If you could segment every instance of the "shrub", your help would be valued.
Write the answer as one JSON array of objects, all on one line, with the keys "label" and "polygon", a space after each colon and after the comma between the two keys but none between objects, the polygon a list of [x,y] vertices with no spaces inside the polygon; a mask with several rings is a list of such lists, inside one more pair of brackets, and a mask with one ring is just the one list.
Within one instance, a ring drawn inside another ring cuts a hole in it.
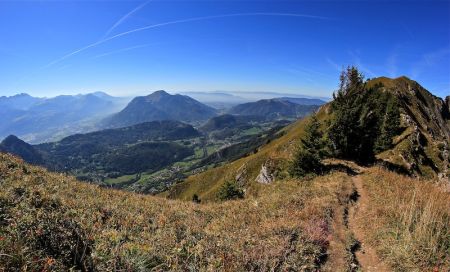
[{"label": "shrub", "polygon": [[235,181],[227,181],[220,189],[217,196],[219,200],[225,201],[224,200],[240,199],[244,198],[244,191],[240,188],[239,187]]},{"label": "shrub", "polygon": [[195,203],[201,203],[201,200],[197,194],[194,194],[192,198],[192,201]]}]

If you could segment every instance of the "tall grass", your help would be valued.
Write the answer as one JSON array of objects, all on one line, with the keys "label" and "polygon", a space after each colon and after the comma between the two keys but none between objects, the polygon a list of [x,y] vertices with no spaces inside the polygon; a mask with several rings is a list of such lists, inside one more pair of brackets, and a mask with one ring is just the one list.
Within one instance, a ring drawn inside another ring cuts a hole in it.
[{"label": "tall grass", "polygon": [[367,233],[371,241],[396,271],[449,271],[450,267],[450,194],[444,190],[444,186],[438,182],[413,179],[386,171],[380,168],[374,168],[364,175],[364,185],[370,197],[370,204],[365,217],[370,223]]}]

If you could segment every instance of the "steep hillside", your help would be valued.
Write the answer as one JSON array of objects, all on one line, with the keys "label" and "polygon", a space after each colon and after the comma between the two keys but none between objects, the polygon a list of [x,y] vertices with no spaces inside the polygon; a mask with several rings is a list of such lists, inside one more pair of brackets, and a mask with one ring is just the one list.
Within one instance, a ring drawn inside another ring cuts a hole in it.
[{"label": "steep hillside", "polygon": [[305,116],[316,110],[318,107],[318,105],[302,105],[291,102],[287,100],[275,99],[269,99],[265,100],[260,100],[256,102],[253,102],[241,104],[234,107],[229,110],[228,113],[240,115],[261,116],[269,119],[298,118]]},{"label": "steep hillside", "polygon": [[120,112],[104,120],[104,126],[109,127],[121,127],[128,126],[140,123],[158,120],[173,120],[189,122],[193,122],[202,120],[206,120],[216,114],[216,110],[197,101],[187,96],[179,95],[171,95],[164,91],[157,91],[145,97],[136,97]]},{"label": "steep hillside", "polygon": [[395,78],[397,79],[380,78],[374,79],[368,82],[369,87],[382,84],[381,91],[388,92],[394,95],[397,99],[399,103],[401,119],[401,125],[404,129],[403,132],[394,139],[394,148],[377,155],[377,158],[381,160],[391,167],[398,168],[408,173],[413,174],[431,177],[437,175],[443,178],[448,178],[450,175],[449,151],[450,153],[450,112],[444,100],[438,97],[434,96],[416,82],[405,77]]}]

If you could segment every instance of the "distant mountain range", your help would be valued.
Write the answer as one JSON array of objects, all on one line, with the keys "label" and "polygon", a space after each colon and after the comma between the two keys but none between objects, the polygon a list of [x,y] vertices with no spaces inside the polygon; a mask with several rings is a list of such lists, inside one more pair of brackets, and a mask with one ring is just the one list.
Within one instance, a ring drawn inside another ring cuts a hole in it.
[{"label": "distant mountain range", "polygon": [[8,97],[4,96],[0,97],[0,114],[2,118],[0,125],[0,139],[10,135],[15,135],[29,143],[34,144],[59,140],[71,134],[92,132],[103,129],[124,127],[150,121],[163,120],[175,120],[201,126],[209,119],[224,113],[262,117],[268,120],[302,117],[316,109],[318,105],[323,105],[325,101],[318,99],[291,97],[280,97],[269,100],[252,101],[233,94],[215,92],[211,93],[193,92],[189,94],[217,108],[204,104],[189,96],[177,94],[172,95],[164,91],[157,91],[147,96],[136,97],[127,104],[130,99],[111,96],[102,92],[98,92],[81,95],[62,95],[51,98],[43,98],[33,97],[24,93]]},{"label": "distant mountain range", "polygon": [[4,109],[6,108],[11,109],[22,110],[26,110],[44,100],[45,100],[45,98],[41,98],[33,97],[25,93],[21,93],[13,96],[8,97],[6,96],[1,96],[0,99],[0,108]]},{"label": "distant mountain range", "polygon": [[157,91],[147,96],[136,97],[121,111],[104,120],[103,126],[108,127],[123,127],[140,123],[158,120],[176,120],[190,123],[200,121],[205,121],[217,114],[217,110],[211,107],[207,106],[188,96],[176,94],[177,95],[171,95],[164,91]]},{"label": "distant mountain range", "polygon": [[288,100],[291,102],[304,105],[321,105],[326,103],[331,98],[309,96],[292,94],[269,92],[237,92],[217,91],[215,92],[182,92],[181,94],[189,96],[201,102],[218,109],[228,109],[239,104],[251,102],[255,102],[259,100],[266,99],[273,99],[275,98],[284,100]]},{"label": "distant mountain range", "polygon": [[314,105],[318,106],[322,105],[326,103],[326,101],[320,99],[308,98],[289,97],[281,97],[279,98],[275,98],[275,100],[286,101],[288,101],[295,104],[304,105]]},{"label": "distant mountain range", "polygon": [[39,98],[33,97],[27,94],[21,94],[9,97],[0,97],[0,113],[2,116],[2,121],[0,124],[0,137],[4,137],[11,134],[17,135],[28,142],[36,143],[44,141],[55,140],[65,136],[79,132],[85,132],[95,130],[95,121],[120,110],[128,100],[124,98],[113,97],[101,92],[97,92],[83,95],[63,95],[50,98]]},{"label": "distant mountain range", "polygon": [[244,98],[237,95],[227,93],[217,92],[183,92],[180,94],[189,96],[207,105],[215,108],[220,110],[227,109],[239,104],[255,101],[253,100]]}]

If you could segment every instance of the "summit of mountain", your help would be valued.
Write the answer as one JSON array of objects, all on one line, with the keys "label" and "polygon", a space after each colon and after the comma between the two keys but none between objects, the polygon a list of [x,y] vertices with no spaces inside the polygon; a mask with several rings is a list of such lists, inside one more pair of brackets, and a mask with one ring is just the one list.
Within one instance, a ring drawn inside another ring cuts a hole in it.
[{"label": "summit of mountain", "polygon": [[216,111],[215,109],[203,104],[188,96],[176,94],[172,95],[163,90],[159,90],[147,96],[142,96],[136,97],[121,111],[105,119],[103,123],[105,127],[122,127],[150,121],[163,120],[173,120],[187,122],[192,123],[190,122],[204,121],[216,115]]}]

